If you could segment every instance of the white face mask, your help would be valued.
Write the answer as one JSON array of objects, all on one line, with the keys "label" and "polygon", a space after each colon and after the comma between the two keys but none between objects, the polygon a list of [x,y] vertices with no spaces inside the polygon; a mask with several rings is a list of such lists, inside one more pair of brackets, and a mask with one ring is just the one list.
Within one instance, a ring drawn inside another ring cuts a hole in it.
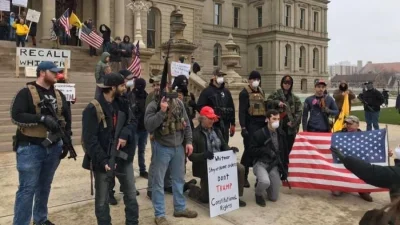
[{"label": "white face mask", "polygon": [[257,88],[259,86],[260,82],[259,80],[256,80],[252,82],[252,86],[253,88]]},{"label": "white face mask", "polygon": [[134,85],[134,80],[132,79],[133,80],[129,80],[126,84],[127,87],[133,87]]},{"label": "white face mask", "polygon": [[216,82],[219,84],[223,84],[224,82],[224,77],[217,77]]},{"label": "white face mask", "polygon": [[272,128],[277,129],[279,126],[279,121],[274,121],[271,125]]}]

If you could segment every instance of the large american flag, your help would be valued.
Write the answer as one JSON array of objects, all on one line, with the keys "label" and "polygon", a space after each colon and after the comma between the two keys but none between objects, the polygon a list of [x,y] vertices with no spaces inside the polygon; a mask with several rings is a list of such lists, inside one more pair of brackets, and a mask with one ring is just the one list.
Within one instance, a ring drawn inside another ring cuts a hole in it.
[{"label": "large american flag", "polygon": [[140,58],[139,45],[139,41],[138,41],[135,47],[134,52],[134,58],[131,64],[128,68],[129,71],[131,71],[135,78],[140,78],[141,76],[141,63]]},{"label": "large american flag", "polygon": [[59,19],[60,23],[64,28],[65,32],[68,36],[72,36],[70,35],[70,31],[69,14],[69,9],[67,9],[62,15]]},{"label": "large american flag", "polygon": [[103,38],[93,31],[86,26],[84,25],[81,26],[79,33],[79,39],[83,41],[89,45],[97,49],[100,49],[103,43]]},{"label": "large american flag", "polygon": [[360,132],[326,133],[300,132],[296,137],[295,142],[289,157],[289,175],[288,179],[292,187],[312,189],[319,189],[348,192],[370,192],[387,191],[387,189],[378,188],[367,184],[344,167],[337,158],[333,158],[330,148],[331,145],[342,151],[345,155],[356,157],[377,165],[388,165],[386,135],[386,129],[372,131]]}]

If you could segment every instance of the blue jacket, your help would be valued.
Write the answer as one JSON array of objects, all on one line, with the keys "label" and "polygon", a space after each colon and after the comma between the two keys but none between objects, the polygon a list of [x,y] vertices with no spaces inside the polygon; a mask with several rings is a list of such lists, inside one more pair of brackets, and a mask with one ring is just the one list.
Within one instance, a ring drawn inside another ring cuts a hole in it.
[{"label": "blue jacket", "polygon": [[303,110],[302,123],[303,127],[303,131],[308,131],[310,127],[312,131],[329,131],[330,129],[329,125],[324,117],[328,118],[328,116],[335,116],[339,114],[338,108],[334,100],[331,96],[325,96],[325,104],[327,109],[328,107],[328,112],[323,112],[320,106],[321,99],[319,99],[314,95],[307,98],[304,103]]}]

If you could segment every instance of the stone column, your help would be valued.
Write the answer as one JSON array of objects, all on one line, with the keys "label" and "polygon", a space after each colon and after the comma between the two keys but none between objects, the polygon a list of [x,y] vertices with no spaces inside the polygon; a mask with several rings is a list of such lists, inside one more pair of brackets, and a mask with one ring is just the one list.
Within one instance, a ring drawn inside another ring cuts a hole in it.
[{"label": "stone column", "polygon": [[324,15],[324,23],[323,21],[324,25],[324,29],[325,27],[324,32],[325,33],[329,32],[328,31],[327,15],[328,13],[327,14],[327,9],[323,9]]},{"label": "stone column", "polygon": [[141,12],[143,12],[148,13],[150,10],[151,5],[152,7],[152,3],[147,1],[139,0],[135,0],[137,1],[132,2],[127,5],[128,9],[129,7],[135,15],[135,32],[134,43],[137,43],[139,40],[139,47],[142,49],[147,47],[143,41],[143,39],[141,27]]},{"label": "stone column", "polygon": [[55,18],[56,12],[55,7],[56,9],[56,2],[53,0],[43,0],[42,3],[42,10],[41,15],[40,22],[42,26],[42,36],[41,40],[50,40],[50,29],[52,26],[52,21],[51,23],[52,18]]},{"label": "stone column", "polygon": [[97,0],[96,19],[96,27],[99,28],[101,24],[105,24],[106,25],[109,27],[111,27],[110,20],[110,0]]},{"label": "stone column", "polygon": [[125,29],[124,31],[125,25],[125,7],[124,0],[116,0],[114,4],[114,19],[115,17],[114,24],[114,36],[120,36],[121,38],[122,39],[125,34]]}]

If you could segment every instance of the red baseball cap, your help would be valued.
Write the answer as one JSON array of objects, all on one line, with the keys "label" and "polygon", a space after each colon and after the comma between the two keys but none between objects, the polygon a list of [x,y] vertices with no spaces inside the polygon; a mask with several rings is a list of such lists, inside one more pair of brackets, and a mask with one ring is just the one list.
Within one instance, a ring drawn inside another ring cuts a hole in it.
[{"label": "red baseball cap", "polygon": [[220,117],[218,116],[217,116],[212,108],[208,106],[206,106],[202,108],[200,112],[200,115],[203,116],[204,116],[210,119],[214,119],[216,120]]}]

